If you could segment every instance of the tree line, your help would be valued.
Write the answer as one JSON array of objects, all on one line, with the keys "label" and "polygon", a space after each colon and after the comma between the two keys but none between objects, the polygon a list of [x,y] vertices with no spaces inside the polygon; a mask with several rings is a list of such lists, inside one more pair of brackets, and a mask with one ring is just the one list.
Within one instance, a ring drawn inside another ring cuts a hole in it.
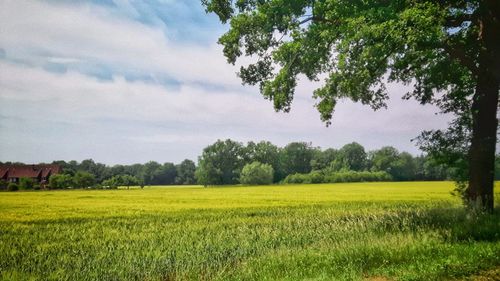
[{"label": "tree line", "polygon": [[[120,165],[109,166],[102,163],[98,163],[91,159],[87,159],[80,162],[72,160],[67,162],[62,160],[52,162],[52,164],[56,164],[61,167],[62,173],[51,176],[49,180],[49,187],[54,189],[73,188],[87,188],[87,187],[111,189],[120,186],[139,186],[143,187],[146,185],[170,185],[177,184],[182,185],[197,184],[194,177],[196,166],[192,160],[187,159],[176,165],[170,162],[161,164],[155,161],[151,161],[144,164]],[[4,183],[0,183],[11,190],[24,189],[37,189],[37,184],[32,182],[28,179],[23,179],[20,183],[15,185]],[[24,164],[7,162],[3,163],[0,164]]]},{"label": "tree line", "polygon": [[[353,142],[345,145],[339,149],[330,148],[322,149],[307,142],[291,142],[282,148],[268,141],[242,143],[229,139],[217,141],[203,149],[197,165],[191,160],[187,159],[178,164],[167,162],[162,164],[152,161],[142,164],[108,166],[90,159],[80,161],[55,161],[51,163],[60,165],[63,173],[50,177],[49,187],[54,189],[91,187],[102,188],[115,188],[119,186],[175,185],[183,185],[200,184],[205,186],[216,185],[241,184],[302,183],[377,181],[447,180],[454,178],[455,168],[446,166],[427,155],[414,156],[407,152],[401,152],[391,146],[386,146],[376,150],[368,151],[359,143]],[[30,189],[37,186],[26,179],[20,185],[20,189]],[[497,167],[495,178],[500,180],[500,157],[497,156]]]},{"label": "tree line", "polygon": [[[216,185],[248,183],[248,172],[258,175],[269,174],[272,170],[272,179],[267,183],[310,183],[333,182],[372,181],[383,181],[442,180],[451,179],[454,172],[453,169],[438,163],[427,155],[414,156],[406,152],[399,152],[396,148],[389,146],[367,152],[361,144],[355,142],[347,144],[339,149],[329,148],[324,150],[306,142],[293,142],[281,148],[268,141],[242,143],[228,139],[218,141],[204,149],[199,159],[196,171],[196,177],[199,184],[208,185]],[[258,166],[265,163],[266,167]]]}]

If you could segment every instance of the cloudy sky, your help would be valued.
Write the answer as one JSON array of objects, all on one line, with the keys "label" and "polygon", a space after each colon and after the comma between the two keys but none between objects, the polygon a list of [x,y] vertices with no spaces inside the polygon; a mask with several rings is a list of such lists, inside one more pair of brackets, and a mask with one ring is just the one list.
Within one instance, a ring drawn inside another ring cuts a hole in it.
[{"label": "cloudy sky", "polygon": [[66,1],[54,0],[42,1],[0,0],[0,161],[47,162],[54,160],[82,160],[88,158],[109,164],[145,162],[151,160],[162,162],[179,162],[186,158],[195,160],[205,146],[219,139],[229,138],[244,142],[251,140],[269,140],[279,145],[295,141],[308,141],[317,146],[337,148],[348,142],[357,141],[370,150],[389,144],[417,155],[418,150],[411,141],[421,130],[444,127],[448,118],[435,114],[436,108],[401,99],[407,88],[396,84],[388,86],[391,96],[388,109],[374,112],[370,108],[347,101],[340,102],[334,115],[333,125],[327,128],[320,120],[311,93],[318,85],[301,79],[291,113],[275,113],[271,103],[263,99],[256,88],[242,86],[235,74],[237,68],[227,64],[216,40],[228,28],[218,22],[216,16],[205,14],[199,0],[158,0],[140,1],[118,0],[88,1],[82,0]]}]

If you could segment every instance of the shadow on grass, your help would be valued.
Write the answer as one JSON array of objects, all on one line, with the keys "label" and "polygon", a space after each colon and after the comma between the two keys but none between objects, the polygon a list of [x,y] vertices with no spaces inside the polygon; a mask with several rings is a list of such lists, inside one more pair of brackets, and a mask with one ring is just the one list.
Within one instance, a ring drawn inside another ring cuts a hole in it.
[{"label": "shadow on grass", "polygon": [[395,213],[387,214],[380,218],[379,222],[383,231],[400,231],[409,230],[413,231],[426,230],[436,230],[447,242],[486,241],[492,242],[500,240],[500,209],[495,209],[493,213],[479,213],[459,207],[451,208],[438,208],[412,211],[404,210]]}]

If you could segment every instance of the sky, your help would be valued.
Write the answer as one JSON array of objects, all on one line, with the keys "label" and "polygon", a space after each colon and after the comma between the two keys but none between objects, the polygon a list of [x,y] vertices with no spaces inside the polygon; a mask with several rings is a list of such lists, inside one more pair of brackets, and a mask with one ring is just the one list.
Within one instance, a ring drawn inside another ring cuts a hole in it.
[{"label": "sky", "polygon": [[177,163],[186,158],[196,160],[203,148],[219,139],[230,138],[241,142],[267,140],[281,146],[293,141],[311,142],[314,146],[338,148],[347,143],[355,141],[372,150],[388,145],[415,154],[420,153],[413,140],[421,131],[446,127],[449,117],[437,114],[438,108],[400,99],[411,88],[398,84],[388,84],[390,98],[387,109],[374,111],[367,107],[344,99],[337,105],[331,126],[326,127],[315,108],[311,92],[323,82],[311,82],[301,77],[290,113],[275,112],[272,103],[262,97],[256,87],[243,86],[236,75],[238,67],[227,63],[216,40],[229,28],[219,22],[215,15],[205,13],[200,0],[153,0],[143,1],[113,0],[93,1],[75,0],[71,1],[53,0],[40,1],[2,0],[0,4],[0,161],[19,161],[27,163],[48,162],[55,160],[81,160],[91,158],[98,162],[113,164],[143,163],[151,160]]}]

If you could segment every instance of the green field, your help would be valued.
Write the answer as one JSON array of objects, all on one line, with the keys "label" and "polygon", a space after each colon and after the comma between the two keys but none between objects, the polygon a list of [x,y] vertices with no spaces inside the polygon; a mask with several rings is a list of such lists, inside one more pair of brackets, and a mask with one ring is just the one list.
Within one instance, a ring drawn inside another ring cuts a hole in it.
[{"label": "green field", "polygon": [[[500,264],[500,212],[496,211],[493,215],[467,215],[461,206],[458,198],[450,195],[453,185],[449,182],[411,182],[407,183],[367,183],[205,188],[196,186],[184,187],[147,187],[143,189],[119,190],[83,190],[0,193],[0,275],[2,280],[304,280],[460,280],[468,276],[498,271]],[[497,187],[496,199],[500,197]]]}]

